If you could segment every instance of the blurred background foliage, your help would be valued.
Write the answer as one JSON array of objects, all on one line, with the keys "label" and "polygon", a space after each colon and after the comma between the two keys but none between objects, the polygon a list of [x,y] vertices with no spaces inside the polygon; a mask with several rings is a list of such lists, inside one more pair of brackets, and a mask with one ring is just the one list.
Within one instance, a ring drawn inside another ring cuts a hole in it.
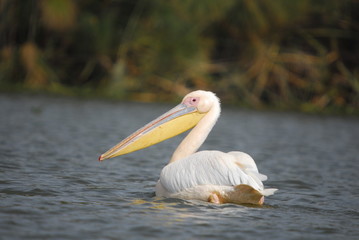
[{"label": "blurred background foliage", "polygon": [[359,0],[273,0],[204,0],[61,0],[0,0],[0,87],[2,91],[20,90],[98,96],[144,101],[172,101],[195,89],[205,89],[214,91],[221,97],[222,102],[257,108],[269,107],[307,111],[336,111],[350,113],[359,111]]}]

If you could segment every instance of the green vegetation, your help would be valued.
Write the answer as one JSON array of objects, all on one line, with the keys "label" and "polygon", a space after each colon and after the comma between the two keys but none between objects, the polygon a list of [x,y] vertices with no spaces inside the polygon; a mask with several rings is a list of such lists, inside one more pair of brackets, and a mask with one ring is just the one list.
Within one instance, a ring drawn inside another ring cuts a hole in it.
[{"label": "green vegetation", "polygon": [[50,92],[54,93],[92,95],[144,101],[172,101],[194,89],[205,89],[215,91],[225,103],[258,108],[273,107],[279,109],[291,109],[314,112],[325,111],[348,113],[359,112],[359,2],[355,0],[278,0],[274,1],[256,0],[208,0],[204,1],[186,0],[0,0],[0,90],[5,91],[18,90]]}]

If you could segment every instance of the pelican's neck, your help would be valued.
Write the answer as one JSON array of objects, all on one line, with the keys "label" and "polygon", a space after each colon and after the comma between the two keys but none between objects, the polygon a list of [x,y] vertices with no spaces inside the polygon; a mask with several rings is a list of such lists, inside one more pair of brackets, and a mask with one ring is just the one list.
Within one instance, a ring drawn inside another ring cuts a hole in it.
[{"label": "pelican's neck", "polygon": [[214,103],[212,107],[208,112],[198,123],[189,133],[182,141],[173,154],[170,163],[186,157],[196,152],[203,143],[212,129],[216,122],[220,114],[220,105],[219,101]]}]

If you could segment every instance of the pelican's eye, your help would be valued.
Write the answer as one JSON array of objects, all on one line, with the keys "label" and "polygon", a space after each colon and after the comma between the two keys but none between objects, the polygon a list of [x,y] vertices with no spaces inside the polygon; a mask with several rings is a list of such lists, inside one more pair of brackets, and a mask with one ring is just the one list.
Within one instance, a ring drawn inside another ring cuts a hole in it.
[{"label": "pelican's eye", "polygon": [[189,105],[193,106],[197,106],[199,102],[199,97],[190,97],[189,100]]},{"label": "pelican's eye", "polygon": [[183,102],[186,105],[192,107],[197,107],[199,105],[200,99],[199,97],[188,97],[184,99]]}]

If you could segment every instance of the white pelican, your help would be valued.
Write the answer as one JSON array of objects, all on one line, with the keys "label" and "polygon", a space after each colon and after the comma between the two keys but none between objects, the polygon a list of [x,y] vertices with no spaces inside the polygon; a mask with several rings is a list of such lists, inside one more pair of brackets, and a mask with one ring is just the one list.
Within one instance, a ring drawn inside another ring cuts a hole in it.
[{"label": "white pelican", "polygon": [[264,175],[260,174],[254,161],[248,154],[239,151],[225,153],[218,151],[204,151],[196,152],[205,140],[216,122],[220,114],[220,101],[213,92],[199,90],[187,94],[180,104],[138,130],[99,157],[100,161],[142,149],[158,143],[193,128],[180,144],[173,154],[168,164],[162,170],[156,186],[156,196],[186,199],[196,199],[214,203],[263,204],[265,196],[271,195],[278,189],[265,189],[262,182],[268,178]]}]

